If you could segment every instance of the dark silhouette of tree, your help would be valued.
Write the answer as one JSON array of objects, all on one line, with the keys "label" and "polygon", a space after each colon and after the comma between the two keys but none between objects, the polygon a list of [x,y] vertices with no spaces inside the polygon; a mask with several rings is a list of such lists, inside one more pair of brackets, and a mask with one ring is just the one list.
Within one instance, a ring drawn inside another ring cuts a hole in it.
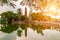
[{"label": "dark silhouette of tree", "polygon": [[4,4],[12,6],[14,9],[16,5],[10,1],[15,1],[16,2],[18,0],[0,0],[0,5],[3,6],[4,6]]},{"label": "dark silhouette of tree", "polygon": [[1,15],[1,23],[12,23],[13,18],[14,20],[18,18],[18,15],[17,14],[12,12],[13,11],[6,11],[8,12],[3,12]]},{"label": "dark silhouette of tree", "polygon": [[8,24],[3,24],[3,25],[0,30],[1,31],[5,33],[11,33],[17,30],[18,29],[18,25],[14,24],[16,25]]},{"label": "dark silhouette of tree", "polygon": [[22,30],[18,30],[17,33],[17,34],[20,38],[22,34]]}]

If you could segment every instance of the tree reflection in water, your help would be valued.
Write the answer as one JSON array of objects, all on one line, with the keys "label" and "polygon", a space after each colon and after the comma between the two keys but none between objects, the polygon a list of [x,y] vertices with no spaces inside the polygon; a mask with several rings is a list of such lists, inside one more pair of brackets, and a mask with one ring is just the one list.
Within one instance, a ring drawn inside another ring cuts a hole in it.
[{"label": "tree reflection in water", "polygon": [[2,24],[3,26],[2,25],[0,31],[4,32],[5,33],[11,33],[15,31],[17,31],[17,35],[21,37],[21,35],[24,29],[25,33],[25,37],[27,37],[27,29],[30,28],[38,33],[41,33],[39,34],[44,35],[43,32],[43,30],[47,29],[51,29],[51,26],[44,25],[36,24],[29,24],[25,23],[27,24]]},{"label": "tree reflection in water", "polygon": [[10,33],[17,30],[18,29],[18,25],[14,24],[16,25],[7,24],[3,24],[3,25],[0,30],[1,31],[5,33]]},{"label": "tree reflection in water", "polygon": [[15,31],[17,31],[17,35],[20,36],[21,36],[22,31],[25,30],[25,36],[27,36],[27,29],[29,26],[29,24],[2,24],[3,26],[2,25],[0,31],[1,31],[5,33],[11,33]]}]

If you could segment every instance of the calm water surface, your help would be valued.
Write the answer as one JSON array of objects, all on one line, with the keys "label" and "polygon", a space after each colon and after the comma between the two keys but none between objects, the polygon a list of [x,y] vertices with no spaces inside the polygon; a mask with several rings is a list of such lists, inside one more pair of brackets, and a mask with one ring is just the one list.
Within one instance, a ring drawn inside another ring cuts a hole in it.
[{"label": "calm water surface", "polygon": [[18,25],[14,24],[16,25],[6,24],[2,24],[4,25],[0,25],[0,40],[60,40],[60,29],[59,28],[60,26],[51,26],[36,24],[38,25],[34,24],[22,24]]}]

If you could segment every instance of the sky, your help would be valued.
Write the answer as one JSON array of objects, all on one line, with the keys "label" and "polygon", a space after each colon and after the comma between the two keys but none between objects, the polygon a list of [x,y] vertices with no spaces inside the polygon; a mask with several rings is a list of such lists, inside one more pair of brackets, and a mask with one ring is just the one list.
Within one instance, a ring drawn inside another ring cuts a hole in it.
[{"label": "sky", "polygon": [[[0,6],[0,14],[3,12],[10,11],[17,12],[17,9],[20,8],[22,9],[22,13],[24,14],[25,7],[27,7],[28,12],[27,10],[28,16],[29,14],[30,8],[27,6],[21,6],[20,3],[22,0],[18,0],[17,2],[12,2],[17,5],[16,6],[15,8],[14,8],[10,6],[5,5],[3,6],[4,7]],[[47,13],[46,15],[51,16],[53,18],[58,18],[56,19],[60,18],[60,12],[59,14],[55,16],[51,14]],[[54,8],[50,8],[53,10],[54,10]],[[37,12],[37,11],[33,10],[36,12]],[[38,11],[38,12],[39,12],[40,11]]]},{"label": "sky", "polygon": [[[0,7],[0,15],[2,12],[11,11],[12,11],[16,13],[17,11],[17,9],[21,8],[22,10],[23,15],[25,11],[25,6],[21,6],[20,3],[22,0],[19,0],[16,2],[13,1],[14,5],[15,3],[16,5],[14,9],[13,7],[8,5],[7,7],[7,5],[1,6]],[[29,13],[30,10],[28,6],[26,6],[28,11],[26,12]],[[28,14],[28,15],[29,15],[30,14]]]}]

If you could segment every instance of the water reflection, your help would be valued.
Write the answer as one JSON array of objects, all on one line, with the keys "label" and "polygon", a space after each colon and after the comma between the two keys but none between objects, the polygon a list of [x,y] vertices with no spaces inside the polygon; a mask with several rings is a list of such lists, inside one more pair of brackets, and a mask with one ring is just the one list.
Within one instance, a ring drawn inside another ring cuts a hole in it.
[{"label": "water reflection", "polygon": [[[32,24],[28,23],[30,24],[0,24],[3,26],[0,26],[1,27],[0,30],[1,32],[9,34],[16,32],[17,36],[21,37],[23,34],[22,34],[24,30],[24,34],[26,38],[29,34],[28,33],[29,30],[27,29],[30,29],[37,33],[43,35],[41,36],[45,36],[45,32],[47,31],[43,32],[45,31],[43,30],[49,30],[47,29],[52,30],[60,31],[60,30],[59,26],[51,26],[40,24]],[[34,34],[32,31],[32,33],[30,32],[32,35]],[[7,36],[3,37],[4,38]],[[40,39],[39,36],[38,38]],[[31,39],[34,40],[36,39]],[[11,34],[10,36],[12,36]],[[16,36],[15,39],[16,40]],[[52,31],[51,30],[51,32],[52,32]],[[54,34],[54,33],[53,32],[53,34]],[[48,35],[48,34],[47,33],[47,35]],[[30,37],[30,36],[29,35],[29,37]],[[34,37],[35,36],[33,36],[33,37]],[[3,38],[3,40],[4,40],[4,39]],[[11,38],[11,40],[12,40],[12,39]],[[29,39],[28,38],[28,40],[29,40]]]},{"label": "water reflection", "polygon": [[11,24],[3,24],[3,27],[2,25],[0,31],[4,32],[5,33],[11,33],[15,31],[17,31],[17,35],[20,36],[21,36],[22,31],[25,30],[25,36],[27,36],[27,28],[30,26],[27,24],[13,24],[15,25]]},{"label": "water reflection", "polygon": [[45,25],[35,24],[0,24],[4,26],[1,26],[0,32],[1,31],[4,33],[11,33],[15,31],[17,31],[17,35],[21,37],[23,30],[25,31],[25,37],[27,37],[27,29],[30,28],[34,31],[36,31],[39,35],[39,33],[43,36],[44,35],[43,30],[48,29],[52,29],[53,30],[54,29],[58,31],[60,31],[59,26],[54,27],[56,26],[53,27]]},{"label": "water reflection", "polygon": [[3,24],[3,27],[2,25],[0,31],[4,32],[5,33],[10,33],[17,30],[18,29],[18,25],[14,24],[16,25],[7,24]]}]

